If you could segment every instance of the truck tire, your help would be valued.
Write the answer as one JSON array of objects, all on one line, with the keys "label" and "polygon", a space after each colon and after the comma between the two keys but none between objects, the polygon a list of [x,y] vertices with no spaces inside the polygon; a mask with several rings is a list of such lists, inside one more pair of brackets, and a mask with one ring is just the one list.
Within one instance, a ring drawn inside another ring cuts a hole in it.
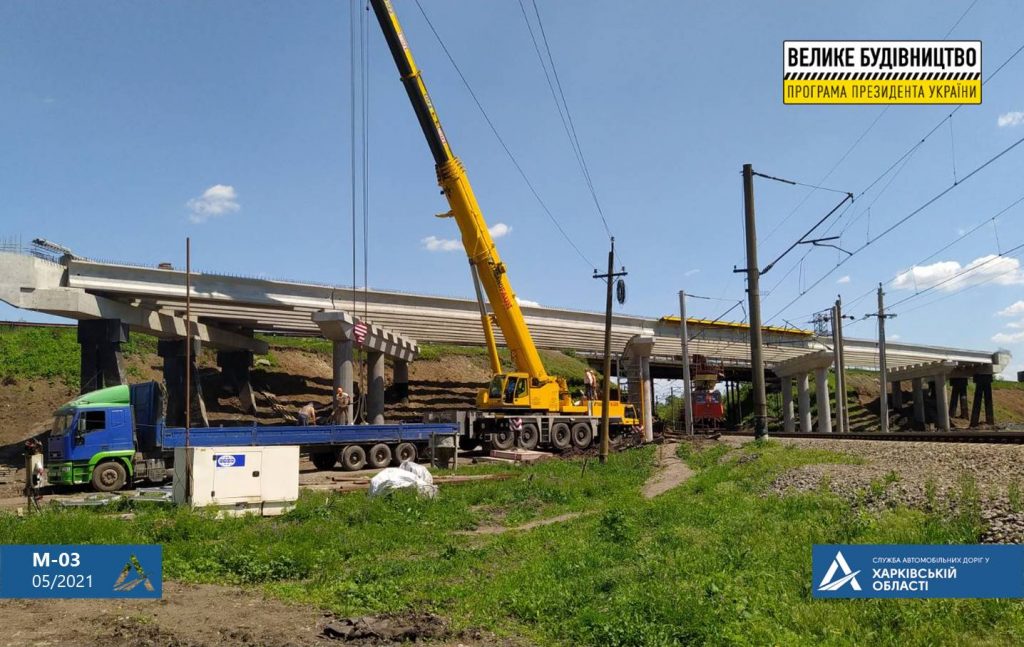
[{"label": "truck tire", "polygon": [[393,462],[396,466],[406,461],[410,461],[415,462],[417,459],[417,451],[415,445],[407,442],[404,442],[397,445],[393,453],[394,457]]},{"label": "truck tire", "polygon": [[554,448],[560,450],[568,449],[572,442],[572,436],[569,424],[564,422],[559,422],[552,425],[551,430],[551,443]]},{"label": "truck tire", "polygon": [[320,451],[311,453],[310,456],[311,461],[317,470],[324,471],[333,469],[337,462],[337,454],[333,451]]},{"label": "truck tire", "polygon": [[536,424],[530,423],[524,423],[519,433],[518,442],[519,447],[526,450],[534,450],[538,446],[539,440],[539,430]]},{"label": "truck tire", "polygon": [[593,435],[591,427],[588,423],[582,422],[578,422],[572,426],[571,432],[572,440],[572,444],[579,449],[587,449],[591,444],[593,439]]},{"label": "truck tire", "polygon": [[105,492],[113,492],[119,490],[125,486],[127,476],[125,468],[119,461],[113,460],[108,460],[99,464],[94,468],[92,478],[92,487],[98,491]]},{"label": "truck tire", "polygon": [[390,448],[386,444],[380,443],[372,446],[367,453],[367,463],[370,468],[377,469],[387,467],[390,463],[392,459],[392,453]]},{"label": "truck tire", "polygon": [[362,447],[357,445],[351,445],[343,449],[341,453],[341,463],[344,470],[349,471],[354,471],[362,469],[365,465],[366,461],[366,453]]},{"label": "truck tire", "polygon": [[490,439],[491,444],[495,449],[506,450],[511,448],[515,441],[515,435],[511,430],[506,429],[498,431],[491,432]]}]

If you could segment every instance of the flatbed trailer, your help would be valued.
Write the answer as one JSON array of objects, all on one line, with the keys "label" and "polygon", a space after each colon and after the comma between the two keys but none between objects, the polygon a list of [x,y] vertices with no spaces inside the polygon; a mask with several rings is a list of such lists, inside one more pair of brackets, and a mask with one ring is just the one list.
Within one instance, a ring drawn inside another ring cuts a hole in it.
[{"label": "flatbed trailer", "polygon": [[307,451],[316,469],[331,469],[339,462],[344,470],[357,470],[366,466],[376,468],[417,458],[424,454],[435,436],[455,436],[460,430],[456,424],[443,422],[367,425],[297,425],[263,426],[257,425],[191,428],[169,427],[164,424],[162,391],[157,383],[116,386],[86,394],[58,409],[47,445],[46,462],[49,483],[59,485],[90,484],[99,491],[113,491],[137,482],[163,483],[172,473],[174,449],[186,446],[186,432],[189,446],[224,447],[296,445]]}]

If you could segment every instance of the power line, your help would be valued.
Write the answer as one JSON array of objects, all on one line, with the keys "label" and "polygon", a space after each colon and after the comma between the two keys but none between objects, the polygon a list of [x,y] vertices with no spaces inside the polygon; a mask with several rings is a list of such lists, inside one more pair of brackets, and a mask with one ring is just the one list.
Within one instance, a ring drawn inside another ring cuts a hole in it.
[{"label": "power line", "polygon": [[543,210],[559,232],[581,259],[591,268],[597,267],[579,248],[571,238],[545,203],[502,137],[460,68],[451,54],[421,5],[420,0],[416,0],[416,4],[433,34],[450,62],[453,66],[493,134]]},{"label": "power line", "polygon": [[798,293],[788,304],[771,316],[767,321],[770,321],[783,312],[852,258],[872,244],[887,235],[956,188],[960,186],[993,163],[1024,142],[1023,136],[1010,145],[978,166],[958,182],[954,183],[947,187],[889,227],[860,246],[839,262],[812,284]]},{"label": "power line", "polygon": [[[574,124],[557,71],[540,14],[535,0],[531,0],[551,70],[565,114],[563,121],[563,127],[568,126],[567,131],[581,170],[607,235],[611,237],[613,236],[598,198]],[[528,19],[526,19],[527,25],[530,30],[534,45],[540,58],[540,52]],[[525,19],[526,15],[523,0],[519,0]],[[548,77],[549,88],[552,78]],[[556,105],[559,99],[555,98]],[[543,68],[543,58],[541,62]],[[552,94],[554,98],[554,88]],[[559,111],[561,116],[561,107]]]}]

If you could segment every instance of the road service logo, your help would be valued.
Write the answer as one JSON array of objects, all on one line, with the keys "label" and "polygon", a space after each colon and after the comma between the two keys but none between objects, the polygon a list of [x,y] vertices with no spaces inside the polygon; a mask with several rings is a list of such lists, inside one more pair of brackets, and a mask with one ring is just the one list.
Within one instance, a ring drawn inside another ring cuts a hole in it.
[{"label": "road service logo", "polygon": [[981,73],[982,46],[980,41],[785,41],[783,55],[783,99],[785,104],[981,104]]},{"label": "road service logo", "polygon": [[[849,583],[852,589],[856,591],[862,591],[861,587],[855,576],[861,572],[852,570],[845,559],[841,551],[837,551],[836,555],[825,575],[818,587],[818,591],[838,591],[845,585]],[[836,578],[837,571],[842,571],[843,576]]]}]

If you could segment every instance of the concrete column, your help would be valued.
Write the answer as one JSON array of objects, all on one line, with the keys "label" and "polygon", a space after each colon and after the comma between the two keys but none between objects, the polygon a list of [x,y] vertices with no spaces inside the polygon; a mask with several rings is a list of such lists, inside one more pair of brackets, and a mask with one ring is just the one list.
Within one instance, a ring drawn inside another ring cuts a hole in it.
[{"label": "concrete column", "polygon": [[805,373],[798,376],[797,383],[799,407],[800,425],[800,431],[803,433],[812,433],[811,422],[811,415],[809,395],[809,374]]},{"label": "concrete column", "polygon": [[818,413],[818,431],[823,434],[832,433],[830,399],[828,383],[827,379],[828,373],[827,367],[816,369],[816,397]]},{"label": "concrete column", "polygon": [[77,336],[80,347],[80,393],[85,393],[108,387],[126,383],[121,344],[128,341],[129,328],[118,319],[95,319],[93,320],[79,320],[77,330]]},{"label": "concrete column", "polygon": [[653,439],[653,389],[650,385],[654,383],[651,379],[649,357],[642,356],[639,358],[640,370],[640,381],[644,388],[642,409],[643,409],[643,429],[645,441],[650,443]]},{"label": "concrete column", "polygon": [[913,394],[913,418],[915,423],[922,429],[926,426],[926,421],[924,403],[924,399],[923,378],[913,378],[912,382]]},{"label": "concrete column", "polygon": [[793,400],[792,387],[793,389],[792,376],[783,376],[781,380],[782,406],[783,412],[783,429],[784,433],[793,433],[795,425],[794,421]]},{"label": "concrete column", "polygon": [[245,350],[237,350],[233,351],[217,351],[217,364],[221,369],[224,383],[230,393],[238,396],[242,410],[247,413],[256,413],[256,408],[254,396],[250,381],[250,371],[253,360],[253,352]]},{"label": "concrete column", "polygon": [[891,403],[894,411],[898,412],[903,408],[902,387],[900,381],[892,381],[892,394]]},{"label": "concrete column", "polygon": [[968,387],[968,378],[962,377],[950,378],[951,390],[951,396],[949,410],[951,417],[968,418],[968,413],[967,395]]},{"label": "concrete column", "polygon": [[393,377],[394,391],[398,400],[403,403],[407,403],[409,396],[409,362],[403,360],[395,359],[393,362]]},{"label": "concrete column", "polygon": [[[333,392],[336,393],[339,386],[354,399],[353,372],[353,341],[332,341]],[[350,404],[348,408],[347,420],[353,422],[353,408],[354,404]]]},{"label": "concrete column", "polygon": [[950,422],[948,406],[948,399],[946,391],[946,378],[945,374],[935,375],[936,415],[936,420],[939,431],[950,432]]},{"label": "concrete column", "polygon": [[368,351],[367,356],[368,374],[368,390],[366,398],[367,408],[367,423],[372,424],[384,424],[385,361],[383,352]]},{"label": "concrete column", "polygon": [[985,410],[985,420],[986,424],[995,424],[994,407],[992,389],[992,375],[979,374],[974,376],[975,388],[975,393],[970,422],[971,427],[976,427],[980,422],[980,414],[982,405],[984,404]]},{"label": "concrete column", "polygon": [[[164,359],[164,379],[167,392],[166,419],[168,426],[185,426],[185,359],[186,349],[184,339],[178,340],[159,340],[157,349],[158,355]],[[195,362],[201,348],[200,340],[193,340],[190,384],[192,392],[191,399],[192,406],[191,421],[193,426],[209,426],[205,405],[203,399],[200,378]]]}]

